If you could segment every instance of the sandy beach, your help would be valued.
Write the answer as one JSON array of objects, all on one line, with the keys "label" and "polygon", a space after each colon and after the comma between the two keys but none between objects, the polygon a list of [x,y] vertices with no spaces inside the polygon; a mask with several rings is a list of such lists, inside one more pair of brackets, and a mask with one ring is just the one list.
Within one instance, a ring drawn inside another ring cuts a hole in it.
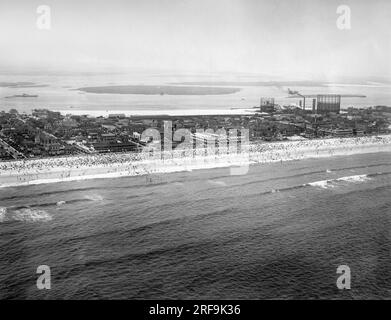
[{"label": "sandy beach", "polygon": [[381,135],[381,136],[329,139],[290,141],[267,143],[251,143],[242,153],[204,155],[199,152],[186,155],[175,151],[153,158],[141,153],[132,153],[89,155],[40,159],[0,162],[0,188],[27,185],[93,179],[156,174],[223,167],[239,167],[244,170],[232,171],[232,174],[245,174],[245,168],[251,165],[281,161],[288,161],[304,159],[337,156],[346,156],[354,154],[384,152],[391,152],[391,135]]}]

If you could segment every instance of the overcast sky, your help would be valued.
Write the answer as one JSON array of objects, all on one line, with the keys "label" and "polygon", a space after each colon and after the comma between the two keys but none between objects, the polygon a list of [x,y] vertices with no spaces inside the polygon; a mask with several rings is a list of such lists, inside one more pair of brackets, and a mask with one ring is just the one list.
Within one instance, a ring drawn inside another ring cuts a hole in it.
[{"label": "overcast sky", "polygon": [[[78,0],[0,0],[0,67],[20,69],[35,67],[47,69],[92,71],[107,68],[138,68],[156,70],[171,70],[177,72],[248,72],[293,77],[306,74],[316,77],[331,78],[342,75],[356,77],[390,76],[391,72],[391,0],[355,0],[351,1],[315,0],[133,0],[88,1]],[[38,5],[49,5],[51,9],[52,27],[50,31],[36,28],[37,10]],[[345,3],[351,7],[351,30],[339,30],[336,25],[337,7]]]}]

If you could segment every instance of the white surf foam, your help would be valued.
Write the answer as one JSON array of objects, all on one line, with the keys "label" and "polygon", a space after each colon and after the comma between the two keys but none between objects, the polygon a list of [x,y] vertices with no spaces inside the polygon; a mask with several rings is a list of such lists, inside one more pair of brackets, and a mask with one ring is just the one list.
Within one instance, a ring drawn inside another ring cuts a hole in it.
[{"label": "white surf foam", "polygon": [[350,182],[352,182],[351,183],[367,181],[367,180],[371,180],[370,179],[366,174],[362,175],[358,175],[342,177],[335,180],[339,181]]},{"label": "white surf foam", "polygon": [[334,179],[326,180],[322,180],[309,183],[308,184],[308,185],[325,189],[327,189],[335,187],[339,182],[354,183],[363,182],[371,179],[365,174],[361,175],[359,175],[347,176]]},{"label": "white surf foam", "polygon": [[103,199],[103,197],[101,195],[97,194],[93,194],[91,195],[86,195],[85,198],[92,201],[102,201]]},{"label": "white surf foam", "polygon": [[0,207],[0,223],[4,221],[5,221],[6,218],[7,208],[3,207]]},{"label": "white surf foam", "polygon": [[30,208],[22,208],[24,209],[17,210],[13,212],[10,218],[10,220],[25,222],[37,222],[42,221],[46,222],[52,220],[52,216],[47,212],[43,210],[41,210]]},{"label": "white surf foam", "polygon": [[332,180],[320,180],[322,181],[317,181],[309,183],[310,186],[317,187],[324,189],[332,188],[334,186],[330,184],[330,181]]},{"label": "white surf foam", "polygon": [[227,186],[227,184],[223,181],[208,180],[208,183],[213,185],[220,186]]}]

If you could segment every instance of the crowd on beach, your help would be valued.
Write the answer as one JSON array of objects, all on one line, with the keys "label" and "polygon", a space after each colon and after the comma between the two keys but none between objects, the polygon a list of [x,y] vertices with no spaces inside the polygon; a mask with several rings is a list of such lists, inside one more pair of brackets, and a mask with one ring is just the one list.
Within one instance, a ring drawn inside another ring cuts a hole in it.
[{"label": "crowd on beach", "polygon": [[[37,174],[52,171],[61,171],[90,168],[108,167],[113,168],[127,166],[133,170],[137,170],[137,163],[148,161],[161,165],[162,155],[161,153],[152,158],[148,152],[142,152],[140,153],[120,153],[100,154],[39,159],[31,159],[0,162],[0,175],[19,175],[32,173]],[[268,143],[262,142],[251,143],[249,148],[243,148],[244,152],[249,152],[249,159],[258,162],[272,161],[299,158],[298,154],[309,151],[315,152],[329,150],[331,156],[334,150],[343,148],[348,149],[358,148],[362,146],[391,144],[391,135],[384,135],[382,136],[369,136],[349,138],[340,138],[309,140],[289,141]],[[192,157],[201,155],[199,150],[193,150],[184,154],[183,152],[171,152],[170,159],[177,159],[185,157]],[[216,158],[222,156],[217,149]]]},{"label": "crowd on beach", "polygon": [[362,147],[388,145],[391,147],[391,135],[384,135],[380,136],[367,136],[347,138],[316,139],[310,140],[305,140],[291,141],[272,143],[255,143],[250,145],[250,159],[254,162],[262,162],[281,161],[299,159],[306,157],[316,156],[322,154],[331,156],[335,154],[337,150],[342,150],[347,153],[355,149]]}]

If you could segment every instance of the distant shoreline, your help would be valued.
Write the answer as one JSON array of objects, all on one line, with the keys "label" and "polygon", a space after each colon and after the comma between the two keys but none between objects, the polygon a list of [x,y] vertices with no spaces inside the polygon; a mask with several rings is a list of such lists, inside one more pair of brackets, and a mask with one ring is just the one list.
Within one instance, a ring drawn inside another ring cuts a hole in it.
[{"label": "distant shoreline", "polygon": [[20,98],[37,98],[38,96],[39,95],[23,94],[18,94],[10,96],[3,97],[7,99]]},{"label": "distant shoreline", "polygon": [[254,114],[248,111],[248,109],[195,109],[188,110],[180,109],[159,109],[159,111],[153,110],[124,110],[120,109],[104,110],[91,110],[71,108],[69,109],[53,109],[53,111],[59,112],[64,115],[70,114],[79,116],[84,115],[95,117],[104,116],[102,117],[107,117],[111,114],[122,114],[129,117],[135,116],[138,117],[155,117],[153,118],[172,116],[197,116],[221,116],[228,115],[226,116],[239,115],[250,115]]},{"label": "distant shoreline", "polygon": [[303,87],[325,87],[329,84],[325,82],[315,81],[187,81],[183,82],[174,82],[170,84],[177,85],[194,85],[199,86],[203,85],[208,86],[241,86],[248,87],[246,86],[257,87],[285,87],[289,86],[294,87],[298,86]]},{"label": "distant shoreline", "polygon": [[106,86],[88,87],[84,87],[76,89],[77,90],[89,93],[102,94],[129,94],[152,95],[220,95],[237,93],[242,89],[238,88],[227,88],[204,86],[190,86],[150,85],[119,85],[115,86]]}]

